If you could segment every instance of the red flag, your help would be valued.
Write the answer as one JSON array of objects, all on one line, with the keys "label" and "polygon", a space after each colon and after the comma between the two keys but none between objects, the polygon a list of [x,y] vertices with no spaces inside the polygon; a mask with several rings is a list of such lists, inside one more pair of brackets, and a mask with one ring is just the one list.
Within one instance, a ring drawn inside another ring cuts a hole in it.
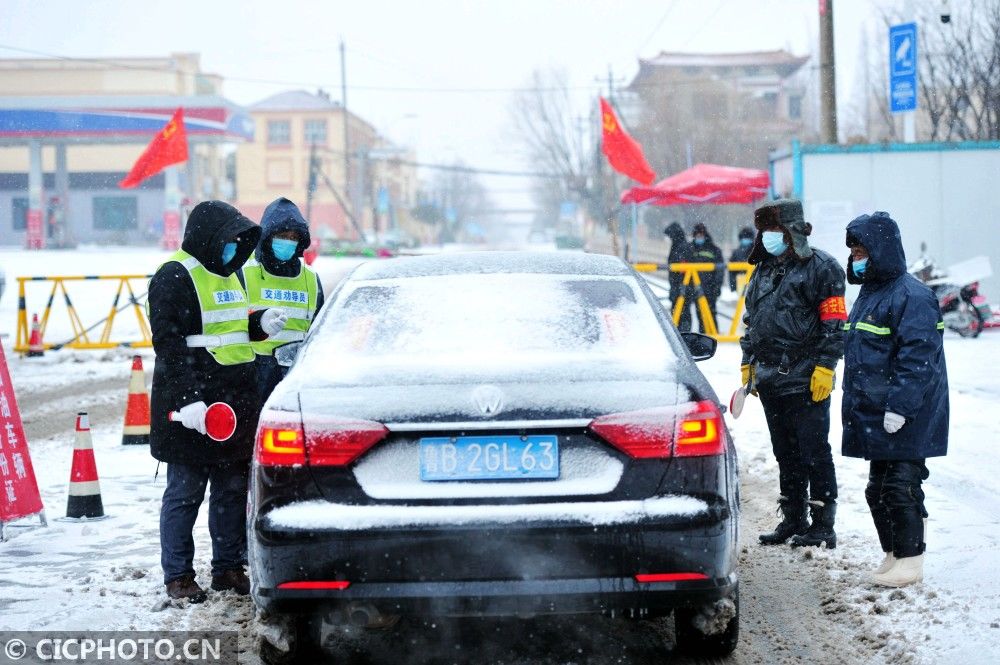
[{"label": "red flag", "polygon": [[173,164],[186,161],[188,157],[188,148],[182,108],[178,108],[166,126],[157,134],[139,157],[126,177],[118,185],[123,188],[131,188],[136,186],[146,179],[158,173],[164,168]]},{"label": "red flag", "polygon": [[611,106],[602,96],[600,100],[603,132],[602,151],[607,157],[610,164],[616,171],[645,185],[651,184],[655,179],[655,173],[649,165],[644,156],[641,145],[630,136],[621,124]]}]

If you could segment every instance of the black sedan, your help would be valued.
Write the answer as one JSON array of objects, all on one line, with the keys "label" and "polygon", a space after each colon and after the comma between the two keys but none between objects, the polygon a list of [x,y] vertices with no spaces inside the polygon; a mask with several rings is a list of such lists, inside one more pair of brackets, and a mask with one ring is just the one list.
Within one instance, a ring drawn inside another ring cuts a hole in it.
[{"label": "black sedan", "polygon": [[337,625],[384,626],[400,616],[532,616],[546,614],[600,613],[641,618],[674,614],[678,647],[708,656],[734,650],[738,631],[738,583],[736,561],[738,490],[735,452],[715,394],[693,362],[713,355],[715,341],[695,334],[680,335],[642,278],[615,257],[572,253],[481,252],[374,261],[360,266],[336,288],[298,352],[292,370],[265,405],[258,429],[250,495],[249,548],[253,598],[264,615],[287,632],[263,644],[262,655],[270,663],[290,659],[299,643],[324,639],[323,631]]}]

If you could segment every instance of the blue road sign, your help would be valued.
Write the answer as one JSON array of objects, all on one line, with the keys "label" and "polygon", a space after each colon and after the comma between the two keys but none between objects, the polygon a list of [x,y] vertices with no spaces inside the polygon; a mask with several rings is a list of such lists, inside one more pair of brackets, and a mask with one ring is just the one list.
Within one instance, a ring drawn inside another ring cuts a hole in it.
[{"label": "blue road sign", "polygon": [[917,107],[917,26],[913,22],[889,27],[889,42],[890,108],[892,113],[914,111]]}]

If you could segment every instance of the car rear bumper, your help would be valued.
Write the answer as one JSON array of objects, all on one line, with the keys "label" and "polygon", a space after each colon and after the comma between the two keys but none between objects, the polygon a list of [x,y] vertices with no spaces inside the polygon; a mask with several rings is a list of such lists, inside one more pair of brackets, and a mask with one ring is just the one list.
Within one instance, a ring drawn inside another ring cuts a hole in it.
[{"label": "car rear bumper", "polygon": [[[724,509],[692,517],[677,517],[636,523],[592,526],[548,524],[517,527],[507,524],[494,526],[347,531],[275,529],[264,519],[253,520],[250,553],[254,599],[261,608],[274,613],[299,613],[366,603],[387,614],[407,613],[447,616],[477,616],[628,612],[664,613],[675,607],[700,605],[728,595],[736,583],[735,560],[736,536],[735,517]],[[697,573],[705,579],[640,583],[633,576],[646,573]],[[349,580],[346,589],[291,589],[278,586],[287,582]]]}]

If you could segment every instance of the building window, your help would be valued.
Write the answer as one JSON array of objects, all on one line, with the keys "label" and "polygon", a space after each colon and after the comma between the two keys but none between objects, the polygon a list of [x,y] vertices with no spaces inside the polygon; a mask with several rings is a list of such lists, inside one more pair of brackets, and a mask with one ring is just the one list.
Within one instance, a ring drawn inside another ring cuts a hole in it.
[{"label": "building window", "polygon": [[93,225],[95,230],[123,230],[134,229],[138,228],[137,197],[107,196],[94,196],[93,201]]},{"label": "building window", "polygon": [[267,144],[274,146],[278,145],[285,146],[290,145],[290,138],[291,134],[290,123],[288,120],[269,120],[267,124]]},{"label": "building window", "polygon": [[798,95],[788,97],[788,115],[790,119],[797,120],[801,119],[802,115],[802,97]]},{"label": "building window", "polygon": [[305,143],[308,145],[314,144],[325,145],[327,141],[327,121],[324,119],[307,119],[304,123],[304,133]]},{"label": "building window", "polygon": [[29,202],[28,198],[24,197],[12,198],[12,229],[15,231],[22,231],[26,230],[26,220]]}]

